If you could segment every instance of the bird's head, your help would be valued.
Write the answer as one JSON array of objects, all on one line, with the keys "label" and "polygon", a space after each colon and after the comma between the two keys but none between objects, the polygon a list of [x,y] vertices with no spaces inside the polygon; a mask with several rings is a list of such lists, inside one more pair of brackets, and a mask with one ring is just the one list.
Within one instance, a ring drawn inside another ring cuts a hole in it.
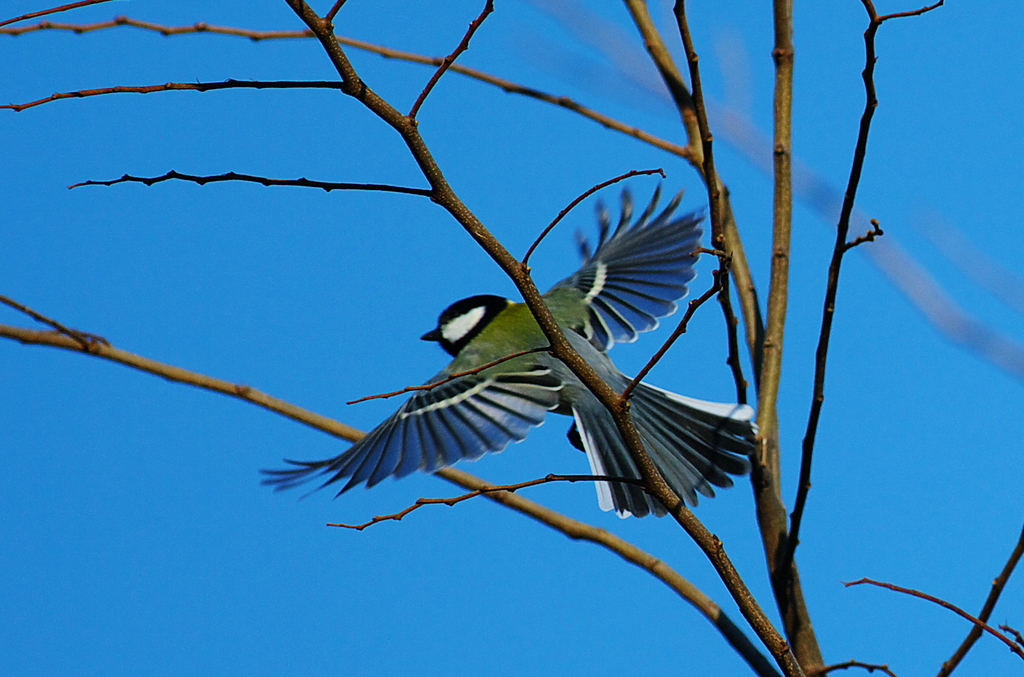
[{"label": "bird's head", "polygon": [[450,355],[455,356],[472,340],[498,315],[512,303],[509,299],[492,295],[478,295],[461,300],[451,305],[440,314],[437,327],[420,338],[426,341],[437,341]]}]

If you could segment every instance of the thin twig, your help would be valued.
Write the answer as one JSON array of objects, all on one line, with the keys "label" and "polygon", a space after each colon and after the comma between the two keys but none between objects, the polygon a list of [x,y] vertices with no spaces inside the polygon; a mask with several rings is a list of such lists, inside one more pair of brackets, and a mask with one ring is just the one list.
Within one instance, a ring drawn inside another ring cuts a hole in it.
[{"label": "thin twig", "polygon": [[[1015,546],[999,575],[994,580],[989,594],[978,617],[982,621],[988,621],[1011,575],[1024,553],[1024,527],[1022,529]],[[943,664],[936,677],[948,677],[959,664],[980,637],[982,633],[981,629],[976,625],[971,628],[967,636],[951,657]]]},{"label": "thin twig", "polygon": [[42,16],[70,10],[78,8],[110,1],[111,0],[82,0],[80,1],[49,9],[26,14],[8,20],[0,21],[0,27],[18,22],[35,18]]},{"label": "thin twig", "polygon": [[857,667],[865,669],[869,672],[880,671],[891,677],[898,677],[894,672],[890,670],[887,664],[873,664],[852,660],[843,662],[821,667],[809,675],[825,675],[832,671],[850,669],[848,668]]},{"label": "thin twig", "polygon": [[541,242],[567,214],[586,198],[604,188],[631,177],[640,175],[659,174],[665,179],[665,171],[661,168],[645,170],[632,170],[614,178],[595,185],[573,200],[569,205],[562,209],[554,219],[541,233],[528,249],[521,262],[523,266],[528,266],[529,259]]},{"label": "thin twig", "polygon": [[426,384],[417,386],[408,386],[398,391],[368,396],[345,402],[348,405],[355,404],[374,399],[385,399],[410,392],[433,389],[439,386],[465,376],[479,373],[489,368],[521,356],[541,352],[549,352],[550,348],[546,346],[515,353],[493,361],[473,369],[452,374],[446,378]]},{"label": "thin twig", "polygon": [[[983,630],[990,633],[1008,646],[1010,650],[1024,660],[1024,649],[1007,636],[989,625],[984,621],[971,615],[956,605],[937,597],[910,588],[906,588],[890,583],[877,581],[872,579],[863,578],[856,581],[843,583],[847,587],[864,584],[869,584],[927,600],[954,612]],[[909,14],[909,16],[916,16],[916,14]]]},{"label": "thin twig", "polygon": [[68,328],[62,324],[8,297],[0,295],[0,302],[25,314],[37,321],[48,325],[57,331],[77,342],[83,350],[89,352],[94,344],[101,344],[109,346],[109,341],[101,336]]},{"label": "thin twig", "polygon": [[44,98],[21,104],[0,105],[0,109],[10,109],[17,112],[54,101],[71,98],[80,98],[118,93],[139,93],[143,94],[166,91],[185,90],[193,90],[201,92],[228,89],[250,88],[257,89],[290,89],[323,88],[341,90],[341,83],[336,81],[246,81],[229,80],[222,82],[183,83],[171,82],[157,85],[137,86],[120,86],[56,93]]},{"label": "thin twig", "polygon": [[467,30],[459,44],[453,52],[444,58],[435,72],[419,95],[406,117],[415,120],[419,110],[434,87],[443,75],[453,64],[458,57],[467,50],[471,39],[487,17],[494,11],[493,0],[486,0],[484,8],[479,16],[470,23]]},{"label": "thin twig", "polygon": [[327,523],[328,527],[340,527],[360,531],[379,523],[387,521],[399,521],[412,512],[427,505],[445,505],[450,507],[474,497],[496,492],[514,492],[520,489],[531,487],[546,483],[563,481],[572,483],[584,481],[606,481],[627,483],[643,487],[643,481],[635,478],[613,477],[598,475],[560,475],[550,474],[545,477],[515,484],[488,486],[480,488],[459,496],[447,498],[430,498],[420,497],[415,503],[396,513],[376,516],[367,522],[356,525],[341,523]]},{"label": "thin twig", "polygon": [[876,238],[884,235],[883,231],[880,227],[880,222],[876,219],[871,219],[870,222],[872,228],[863,235],[858,236],[843,245],[844,252],[867,242],[874,242]]},{"label": "thin twig", "polygon": [[847,237],[866,154],[871,122],[878,103],[874,79],[876,56],[875,40],[878,29],[888,19],[920,15],[942,5],[943,0],[917,11],[878,16],[872,0],[862,0],[869,17],[869,25],[864,34],[865,50],[865,64],[862,74],[865,91],[865,107],[861,117],[854,155],[839,221],[837,225],[835,242],[829,269],[819,339],[816,353],[813,391],[806,431],[802,444],[801,466],[797,494],[791,519],[791,528],[785,551],[785,562],[791,562],[798,544],[801,524],[811,483],[811,474],[816,434],[825,397],[824,390],[829,344],[835,309],[841,266],[844,255],[848,249]]},{"label": "thin twig", "polygon": [[426,189],[380,184],[370,184],[315,181],[304,178],[294,179],[278,179],[230,172],[219,175],[189,175],[172,170],[163,175],[155,177],[137,177],[126,174],[117,179],[103,181],[97,180],[90,180],[70,185],[69,189],[85,186],[107,186],[129,182],[143,183],[148,186],[170,180],[182,180],[202,184],[229,181],[255,182],[265,186],[293,186],[318,188],[328,192],[335,190],[361,190],[391,192],[429,197],[433,194],[430,189]]},{"label": "thin twig", "polygon": [[1005,624],[1000,624],[999,629],[1013,636],[1017,644],[1024,647],[1024,636],[1021,632],[1010,626]]},{"label": "thin twig", "polygon": [[[449,70],[497,87],[508,93],[520,95],[554,105],[576,113],[607,128],[632,137],[685,159],[691,160],[691,149],[656,136],[580,104],[569,97],[551,94],[456,63]],[[192,33],[209,33],[245,37],[255,41],[278,39],[298,39],[315,37],[311,30],[293,31],[264,31],[208,25],[202,22],[186,26],[169,26],[118,16],[114,20],[89,24],[66,24],[43,22],[30,26],[0,30],[0,34],[19,35],[36,30],[64,30],[81,33],[123,26],[129,26],[152,31],[168,36]],[[340,44],[394,59],[427,65],[440,66],[444,57],[431,57],[341,36],[335,36]]]},{"label": "thin twig", "polygon": [[713,284],[707,291],[698,298],[688,302],[686,310],[675,330],[621,393],[621,397],[628,400],[634,390],[668,351],[678,338],[687,331],[688,323],[698,308],[722,290],[724,281],[728,279],[728,272],[729,260],[727,256],[720,256],[720,268],[713,271]]},{"label": "thin twig", "polygon": [[335,17],[347,0],[336,0],[335,4],[332,7],[325,15],[325,20],[332,23]]},{"label": "thin twig", "polygon": [[[592,542],[612,552],[656,577],[706,617],[761,677],[775,677],[777,673],[766,659],[717,604],[690,582],[661,560],[603,529],[568,517],[515,494],[498,493],[485,496],[573,539]],[[335,437],[353,442],[362,438],[364,433],[338,421],[265,394],[250,387],[225,381],[156,361],[105,344],[89,351],[69,337],[49,331],[32,330],[0,324],[0,337],[31,345],[47,346],[86,354],[176,382],[223,394],[258,406]],[[445,468],[434,475],[470,490],[491,486],[488,482],[456,468]]]}]

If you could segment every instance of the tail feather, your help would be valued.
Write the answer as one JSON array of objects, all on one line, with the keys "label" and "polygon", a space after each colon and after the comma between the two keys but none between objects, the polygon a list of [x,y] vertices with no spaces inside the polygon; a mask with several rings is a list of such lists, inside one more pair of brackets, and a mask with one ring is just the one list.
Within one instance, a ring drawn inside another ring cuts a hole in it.
[{"label": "tail feather", "polygon": [[[669,486],[690,505],[697,505],[699,496],[714,497],[714,487],[726,488],[733,485],[731,476],[749,473],[756,427],[752,421],[753,411],[748,405],[726,405],[688,398],[642,383],[633,391],[631,415],[648,454]],[[609,413],[601,406],[574,406],[574,416],[594,473],[638,479],[640,474]],[[622,516],[665,515],[665,507],[638,486],[621,482],[597,483],[602,510],[614,509]]]}]

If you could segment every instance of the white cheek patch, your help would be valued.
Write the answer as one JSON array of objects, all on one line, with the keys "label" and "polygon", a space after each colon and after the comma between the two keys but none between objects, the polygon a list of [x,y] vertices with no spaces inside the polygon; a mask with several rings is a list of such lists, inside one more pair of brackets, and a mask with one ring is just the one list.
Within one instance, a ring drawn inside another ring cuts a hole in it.
[{"label": "white cheek patch", "polygon": [[442,337],[450,343],[456,343],[466,336],[471,330],[475,328],[485,315],[486,310],[483,306],[474,308],[467,312],[445,323],[441,330]]}]

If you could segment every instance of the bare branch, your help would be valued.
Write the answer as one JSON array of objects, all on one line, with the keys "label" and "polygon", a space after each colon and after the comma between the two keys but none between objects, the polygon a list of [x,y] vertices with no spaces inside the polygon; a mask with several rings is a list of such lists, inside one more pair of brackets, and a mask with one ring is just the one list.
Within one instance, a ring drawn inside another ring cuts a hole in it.
[{"label": "bare branch", "polygon": [[378,184],[344,183],[315,181],[304,178],[294,179],[279,179],[229,172],[221,175],[205,176],[185,174],[172,170],[158,177],[137,177],[126,174],[118,179],[104,181],[90,180],[74,184],[68,187],[73,188],[85,186],[107,186],[129,182],[143,183],[148,186],[170,180],[183,180],[203,185],[210,183],[229,181],[253,182],[266,186],[292,186],[318,188],[328,192],[335,190],[359,190],[392,192],[430,197],[433,191],[426,189]]},{"label": "bare branch", "polygon": [[82,0],[80,1],[49,9],[26,14],[8,20],[0,21],[0,27],[18,22],[35,18],[42,16],[70,10],[78,8],[110,1],[111,0]]},{"label": "bare branch", "polygon": [[397,391],[382,394],[367,396],[346,402],[347,406],[375,399],[385,399],[410,392],[422,390],[429,390],[462,377],[478,373],[504,362],[526,355],[541,352],[550,352],[550,347],[541,347],[515,353],[493,361],[473,369],[452,374],[444,379],[418,386],[409,386]]},{"label": "bare branch", "polygon": [[[607,128],[632,137],[685,159],[691,159],[691,149],[656,136],[579,104],[569,97],[554,95],[456,63],[449,70],[497,87],[508,93],[524,96],[570,110]],[[159,33],[164,36],[179,35],[189,33],[210,33],[246,37],[254,41],[274,39],[297,39],[314,37],[313,31],[262,31],[229,27],[213,26],[203,23],[176,27],[146,22],[121,16],[110,21],[87,24],[62,24],[46,22],[22,28],[0,29],[0,34],[18,35],[35,30],[64,30],[81,33],[121,26],[130,26]],[[394,59],[427,65],[440,66],[444,57],[430,57],[341,36],[335,36],[340,44]]]},{"label": "bare branch", "polygon": [[[979,620],[987,622],[991,615],[1011,575],[1024,553],[1024,527],[1022,529],[1016,544],[1001,572],[993,582],[990,592],[978,616]],[[976,625],[971,628],[967,636],[951,657],[942,666],[936,677],[948,677],[959,664],[980,637],[982,633],[981,628]]]},{"label": "bare branch", "polygon": [[419,498],[416,502],[399,512],[387,515],[379,515],[364,523],[356,525],[341,523],[329,523],[325,526],[339,527],[361,531],[376,524],[387,521],[399,521],[412,512],[426,505],[445,505],[450,507],[474,497],[496,492],[507,492],[511,493],[521,489],[547,483],[563,481],[572,483],[584,481],[592,482],[603,481],[621,482],[636,485],[643,488],[643,481],[635,478],[615,477],[599,475],[560,475],[550,474],[545,477],[515,484],[506,485],[486,486],[456,497],[446,498]]},{"label": "bare branch", "polygon": [[137,86],[118,86],[58,93],[33,101],[21,104],[0,105],[0,109],[10,109],[17,112],[54,101],[71,98],[81,98],[116,93],[148,93],[179,90],[193,90],[202,92],[216,90],[246,88],[263,89],[288,89],[323,88],[341,90],[341,83],[336,81],[246,81],[229,80],[222,82],[186,83],[171,82],[159,85]]},{"label": "bare branch", "polygon": [[[573,539],[590,541],[615,553],[658,578],[706,617],[761,677],[773,677],[777,674],[768,661],[715,603],[685,578],[662,561],[607,531],[573,519],[519,496],[505,492],[484,494],[488,498],[567,535]],[[47,346],[87,354],[176,382],[219,393],[245,401],[336,437],[355,442],[365,434],[338,421],[265,394],[248,386],[235,384],[163,363],[103,344],[87,349],[69,337],[55,332],[32,330],[0,324],[0,337],[15,340],[24,344]],[[483,489],[491,484],[462,470],[447,468],[434,473],[439,477],[470,490]]]},{"label": "bare branch", "polygon": [[713,272],[713,284],[707,291],[698,298],[688,302],[686,311],[674,331],[647,363],[637,374],[620,395],[624,399],[629,399],[633,391],[667,352],[678,338],[687,331],[688,323],[698,308],[722,290],[724,282],[728,279],[729,258],[723,254],[720,258],[720,267]]},{"label": "bare branch", "polygon": [[897,677],[897,675],[889,669],[888,665],[884,664],[871,664],[853,660],[843,662],[821,667],[815,672],[810,674],[817,675],[825,675],[832,671],[848,669],[854,667],[862,668],[872,673],[877,670],[883,672],[891,677]]},{"label": "bare branch", "polygon": [[0,302],[23,313],[44,324],[48,325],[64,335],[76,341],[83,350],[90,352],[94,344],[110,345],[106,339],[100,336],[68,328],[62,324],[37,312],[26,306],[6,296],[0,296]]},{"label": "bare branch", "polygon": [[458,57],[468,49],[470,41],[485,19],[494,11],[493,0],[486,0],[484,8],[479,16],[471,22],[460,43],[452,53],[445,57],[433,75],[419,95],[407,116],[411,119],[415,119],[422,105],[444,73],[450,68]]},{"label": "bare branch", "polygon": [[993,628],[984,621],[973,616],[957,606],[944,600],[920,591],[899,586],[891,583],[881,582],[866,578],[862,578],[856,581],[843,583],[847,587],[864,584],[869,584],[927,600],[952,611],[963,618],[971,622],[983,630],[990,633],[1008,646],[1010,650],[1024,660],[1024,649],[1004,634]]},{"label": "bare branch", "polygon": [[113,20],[85,24],[65,23],[45,21],[33,25],[9,28],[0,28],[0,33],[15,36],[37,31],[50,30],[67,31],[80,34],[122,26],[128,26],[156,32],[164,36],[198,33],[207,33],[245,37],[253,41],[276,39],[297,39],[314,37],[310,30],[294,31],[265,31],[210,25],[204,22],[183,26],[170,26],[134,19],[124,16],[116,16]]},{"label": "bare branch", "polygon": [[864,235],[858,236],[851,241],[844,244],[843,247],[844,252],[867,242],[871,242],[875,241],[877,237],[882,237],[884,233],[880,227],[880,222],[876,219],[871,219],[870,222],[872,226],[871,230],[867,231]]},{"label": "bare branch", "polygon": [[325,16],[325,20],[332,23],[335,17],[347,0],[336,0],[335,4],[332,7]]},{"label": "bare branch", "polygon": [[581,202],[591,195],[604,188],[631,177],[640,175],[659,174],[665,179],[665,171],[661,168],[646,170],[633,170],[596,185],[586,191],[572,201],[569,205],[562,209],[552,222],[546,227],[528,249],[522,260],[522,266],[528,266],[529,258],[542,241],[565,216]]},{"label": "bare branch", "polygon": [[802,444],[801,467],[797,495],[791,519],[791,527],[785,554],[786,561],[791,561],[799,541],[799,534],[802,518],[811,484],[811,472],[816,434],[825,396],[824,391],[829,343],[835,308],[841,267],[844,255],[851,247],[847,242],[849,227],[865,159],[871,123],[878,102],[874,79],[875,64],[877,60],[875,42],[877,32],[882,23],[890,18],[919,15],[942,4],[942,0],[932,6],[912,12],[879,16],[871,0],[862,0],[869,17],[869,25],[864,34],[865,50],[865,64],[862,74],[865,91],[865,107],[861,117],[852,164],[838,224],[832,258],[830,263],[819,338],[816,354],[813,392],[806,432]]}]

